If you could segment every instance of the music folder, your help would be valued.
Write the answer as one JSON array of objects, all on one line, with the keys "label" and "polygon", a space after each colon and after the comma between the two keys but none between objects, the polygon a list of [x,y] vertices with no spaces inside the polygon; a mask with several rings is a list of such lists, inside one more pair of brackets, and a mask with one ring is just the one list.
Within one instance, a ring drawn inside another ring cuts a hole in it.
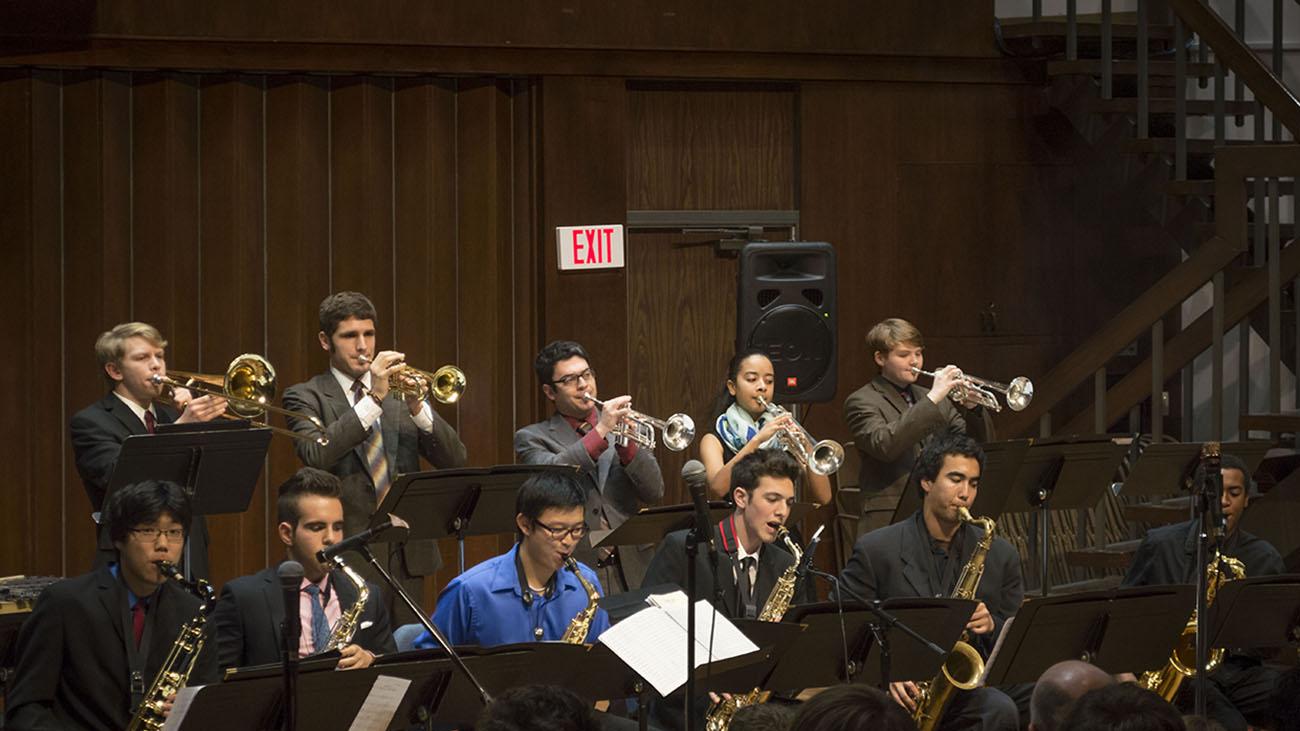
[{"label": "music folder", "polygon": [[246,512],[263,467],[272,432],[264,428],[249,429],[246,422],[226,421],[204,423],[205,429],[197,430],[176,428],[152,434],[129,436],[124,440],[105,497],[125,486],[146,480],[164,480],[176,483],[190,491],[194,516]]}]

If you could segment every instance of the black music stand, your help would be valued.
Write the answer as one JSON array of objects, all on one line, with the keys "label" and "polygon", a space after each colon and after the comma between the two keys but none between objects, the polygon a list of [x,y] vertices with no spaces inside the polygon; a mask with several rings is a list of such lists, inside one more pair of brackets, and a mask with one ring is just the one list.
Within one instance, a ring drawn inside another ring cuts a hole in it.
[{"label": "black music stand", "polygon": [[1241,517],[1238,528],[1251,533],[1269,542],[1282,556],[1288,570],[1296,570],[1296,556],[1300,551],[1300,470],[1296,470],[1274,486],[1267,494],[1252,499]]},{"label": "black music stand", "polygon": [[1276,648],[1286,644],[1300,642],[1300,574],[1284,574],[1229,581],[1218,589],[1213,604],[1209,607],[1207,620],[1209,646],[1246,649]]},{"label": "black music stand", "polygon": [[[266,428],[249,429],[244,421],[207,422],[203,430],[182,429],[162,430],[154,434],[128,436],[123,442],[105,498],[125,486],[146,480],[163,480],[177,483],[190,495],[193,516],[246,512],[262,471],[272,432]],[[193,577],[191,553],[187,542],[182,570],[188,579]],[[203,571],[206,576],[206,545],[203,545]]]},{"label": "black music stand", "polygon": [[1138,672],[1163,666],[1185,625],[1194,601],[1195,587],[1191,585],[1171,585],[1088,592],[1027,600],[1004,628],[986,668],[985,684],[989,686],[1033,682],[1051,665],[1066,659],[1083,659],[1110,673]]},{"label": "black music stand", "polygon": [[387,520],[389,513],[407,517],[411,527],[408,539],[438,539],[449,536],[457,537],[459,551],[458,568],[462,574],[465,568],[465,537],[475,535],[492,535],[515,532],[516,494],[520,485],[533,475],[549,471],[576,472],[578,468],[564,465],[502,465],[484,468],[468,468],[409,473],[402,475],[394,482],[371,518],[369,527],[373,528]]},{"label": "black music stand", "polygon": [[1024,512],[1036,510],[1040,537],[1039,556],[1040,595],[1047,596],[1050,590],[1050,509],[1083,509],[1095,507],[1103,491],[1109,489],[1114,475],[1127,450],[1127,446],[1113,441],[1105,435],[1087,435],[1037,441],[1029,449],[1003,507],[1003,512]]},{"label": "black music stand", "polygon": [[[984,516],[996,520],[1004,512],[1014,483],[1033,441],[1029,438],[994,442],[983,445],[986,457],[975,502],[970,509],[974,516]],[[908,518],[920,508],[921,500],[916,485],[918,478],[913,474],[909,479],[890,523],[895,523]]]}]

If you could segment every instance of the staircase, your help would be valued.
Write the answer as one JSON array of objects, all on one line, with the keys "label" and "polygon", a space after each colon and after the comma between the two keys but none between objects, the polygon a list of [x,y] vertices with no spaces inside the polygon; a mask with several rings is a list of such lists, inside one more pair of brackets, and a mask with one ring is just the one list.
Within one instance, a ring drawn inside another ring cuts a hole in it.
[{"label": "staircase", "polygon": [[[1297,366],[1296,282],[1300,275],[1300,246],[1295,245],[1296,178],[1300,173],[1300,104],[1282,76],[1281,31],[1284,0],[1274,0],[1274,54],[1269,65],[1244,43],[1244,12],[1230,23],[1200,0],[1166,0],[1167,10],[1153,11],[1141,0],[1135,12],[1113,14],[1109,0],[1093,15],[1078,14],[1069,0],[1065,17],[1000,18],[999,42],[1043,88],[1045,113],[1064,119],[1113,178],[1117,196],[1144,208],[1150,235],[1180,249],[1183,261],[1046,374],[1035,378],[1037,392],[1030,407],[999,422],[1000,435],[1008,438],[1107,433],[1148,435],[1142,442],[1171,438],[1220,440],[1237,437],[1236,418],[1224,429],[1224,336],[1228,332],[1255,333],[1268,345],[1268,368],[1249,379],[1268,379],[1270,412],[1281,412],[1281,373]],[[1145,526],[1186,519],[1185,498],[1142,503],[1108,493],[1095,510],[1052,512],[1051,583],[1115,581],[1126,567]],[[1027,566],[1036,566],[1033,516],[1011,515],[999,526],[1022,550]],[[1208,351],[1212,383],[1208,405],[1197,407],[1188,388],[1193,360]],[[1117,355],[1137,341],[1148,356],[1124,373],[1113,370]],[[1210,433],[1193,432],[1195,409],[1209,409]],[[1199,292],[1212,303],[1203,313],[1184,303]]]}]

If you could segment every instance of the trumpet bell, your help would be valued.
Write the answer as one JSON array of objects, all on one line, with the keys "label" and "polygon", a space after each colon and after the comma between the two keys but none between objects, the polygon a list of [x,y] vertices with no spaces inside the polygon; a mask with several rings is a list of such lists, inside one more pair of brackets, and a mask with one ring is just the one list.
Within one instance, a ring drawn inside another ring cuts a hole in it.
[{"label": "trumpet bell", "polygon": [[431,397],[443,404],[451,404],[459,400],[467,386],[467,378],[462,370],[453,365],[444,365],[432,373],[407,365],[403,365],[389,375],[389,389],[405,397],[413,397],[423,400]]},{"label": "trumpet bell", "polygon": [[1008,407],[1015,411],[1020,411],[1024,409],[1031,403],[1034,393],[1033,383],[1027,378],[1022,376],[1014,379],[1008,384],[1005,397]]},{"label": "trumpet bell", "polygon": [[463,371],[454,365],[444,365],[436,370],[433,374],[432,383],[430,390],[430,395],[441,403],[452,404],[459,400],[467,386],[467,378]]},{"label": "trumpet bell", "polygon": [[814,444],[808,466],[810,471],[818,475],[824,476],[833,474],[839,470],[844,460],[844,451],[842,445],[835,441],[826,439]]},{"label": "trumpet bell", "polygon": [[695,434],[695,426],[692,418],[688,415],[681,413],[677,413],[668,418],[663,429],[663,443],[670,451],[681,451],[687,448],[693,441]]}]

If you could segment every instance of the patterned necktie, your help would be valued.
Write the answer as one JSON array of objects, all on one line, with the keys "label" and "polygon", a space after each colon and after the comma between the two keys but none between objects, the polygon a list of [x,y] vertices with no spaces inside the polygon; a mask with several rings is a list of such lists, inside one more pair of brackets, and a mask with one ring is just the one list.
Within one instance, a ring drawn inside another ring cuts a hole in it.
[{"label": "patterned necktie", "polygon": [[151,434],[155,433],[156,420],[152,412],[147,410],[144,413],[144,422],[147,433]]},{"label": "patterned necktie", "polygon": [[308,593],[312,608],[311,623],[312,640],[314,653],[319,653],[324,651],[330,636],[330,629],[321,600],[321,588],[315,584],[309,584],[304,590]]},{"label": "patterned necktie", "polygon": [[[364,444],[364,450],[367,468],[375,489],[376,503],[382,502],[384,496],[390,484],[389,467],[384,448],[381,431],[381,421],[377,421],[371,428]],[[364,397],[364,385],[360,378],[353,383],[354,405]]]}]

